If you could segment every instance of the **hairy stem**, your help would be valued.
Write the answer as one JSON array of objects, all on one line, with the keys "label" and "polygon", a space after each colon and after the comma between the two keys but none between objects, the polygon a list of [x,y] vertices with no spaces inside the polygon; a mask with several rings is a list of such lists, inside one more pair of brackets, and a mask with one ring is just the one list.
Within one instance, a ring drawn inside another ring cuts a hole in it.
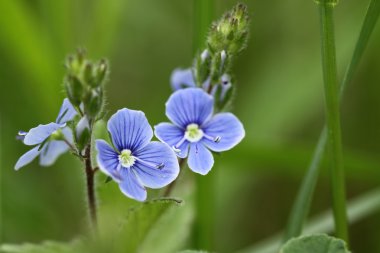
[{"label": "hairy stem", "polygon": [[91,144],[88,144],[85,150],[85,154],[84,158],[87,187],[87,193],[88,205],[90,217],[93,227],[94,228],[98,227],[97,226],[97,219],[96,202],[95,191],[94,180],[95,172],[98,170],[92,168],[91,159]]},{"label": "hairy stem", "polygon": [[324,81],[325,99],[326,117],[328,140],[328,150],[330,165],[332,191],[333,211],[336,230],[336,236],[348,242],[348,231],[346,207],[344,172],[341,138],[340,116],[338,87],[336,69],[336,62],[335,43],[333,21],[333,11],[334,5],[326,1],[322,1],[319,5],[321,28],[322,58],[323,73]]}]

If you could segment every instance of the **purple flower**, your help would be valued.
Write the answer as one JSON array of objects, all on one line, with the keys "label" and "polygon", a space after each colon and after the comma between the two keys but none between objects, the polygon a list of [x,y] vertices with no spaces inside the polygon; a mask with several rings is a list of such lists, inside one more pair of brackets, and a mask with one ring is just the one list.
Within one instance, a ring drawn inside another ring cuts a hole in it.
[{"label": "purple flower", "polygon": [[172,147],[179,157],[184,158],[188,156],[188,165],[191,170],[197,173],[204,175],[210,171],[214,163],[213,156],[210,150],[217,152],[221,152],[231,149],[241,141],[245,135],[244,127],[239,120],[231,113],[220,113],[213,115],[213,106],[214,102],[213,97],[199,88],[189,88],[175,91],[166,103],[166,116],[175,124],[167,123],[161,123],[155,126],[155,134],[158,139]]},{"label": "purple flower", "polygon": [[61,107],[56,121],[45,125],[40,125],[31,129],[27,132],[20,131],[18,137],[25,145],[35,146],[35,147],[20,157],[15,166],[15,170],[17,170],[33,161],[37,156],[41,156],[39,162],[41,166],[49,166],[53,164],[59,156],[69,150],[69,146],[64,141],[58,140],[50,140],[51,136],[57,137],[60,136],[65,138],[70,143],[74,142],[70,128],[66,127],[66,122],[72,120],[77,113],[73,106],[71,104],[68,99],[64,99],[63,103]]},{"label": "purple flower", "polygon": [[118,183],[121,191],[127,196],[139,201],[144,201],[147,196],[145,187],[154,188],[154,189],[163,187],[175,180],[179,172],[179,168],[178,161],[174,153],[168,145],[158,142],[150,142],[153,136],[153,132],[143,112],[124,108],[115,113],[110,119],[107,126],[112,140],[113,148],[103,140],[96,140],[96,147],[98,152],[97,161],[100,169]]}]

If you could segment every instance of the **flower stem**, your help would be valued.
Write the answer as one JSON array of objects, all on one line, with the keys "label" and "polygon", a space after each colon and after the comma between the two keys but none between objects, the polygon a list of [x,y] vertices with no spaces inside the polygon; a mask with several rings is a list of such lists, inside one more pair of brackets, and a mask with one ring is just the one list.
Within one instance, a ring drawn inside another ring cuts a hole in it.
[{"label": "flower stem", "polygon": [[[292,208],[284,238],[285,242],[291,238],[299,236],[302,231],[303,224],[308,214],[312,197],[318,177],[321,161],[324,156],[327,142],[327,128],[325,124],[319,138],[319,140],[311,162],[303,179],[301,187],[298,191],[297,196]],[[343,93],[346,87],[352,80],[355,71],[358,66],[377,21],[380,14],[380,0],[371,0],[361,28],[351,60],[347,67],[346,72],[340,87],[340,100],[341,102]]]},{"label": "flower stem", "polygon": [[95,194],[94,179],[95,173],[97,170],[92,168],[91,159],[91,144],[88,144],[85,150],[85,154],[84,158],[87,187],[87,194],[89,213],[92,225],[95,230],[97,227],[97,220],[96,201]]},{"label": "flower stem", "polygon": [[344,172],[341,138],[339,99],[337,78],[335,44],[333,21],[333,12],[334,4],[333,4],[327,0],[322,0],[319,4],[321,33],[322,55],[322,62],[324,82],[326,118],[328,141],[328,151],[330,164],[332,193],[333,209],[336,232],[336,236],[348,242],[348,231],[346,207]]}]

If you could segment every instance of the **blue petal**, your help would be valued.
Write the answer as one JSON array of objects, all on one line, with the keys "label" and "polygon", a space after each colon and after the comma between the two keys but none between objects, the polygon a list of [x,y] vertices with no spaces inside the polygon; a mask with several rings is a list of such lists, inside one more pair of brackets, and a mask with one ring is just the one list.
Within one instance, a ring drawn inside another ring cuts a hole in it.
[{"label": "blue petal", "polygon": [[20,157],[15,166],[15,170],[19,170],[22,167],[28,164],[34,160],[40,153],[39,148],[39,146],[37,146],[35,147]]},{"label": "blue petal", "polygon": [[69,149],[68,145],[65,142],[61,141],[49,141],[49,142],[45,144],[43,148],[41,150],[40,158],[39,162],[41,166],[49,166],[53,164],[60,155],[68,151]]},{"label": "blue petal", "polygon": [[190,87],[194,87],[196,86],[194,80],[193,74],[191,69],[176,69],[172,72],[171,77],[171,85],[173,90],[176,90]]},{"label": "blue petal", "polygon": [[123,168],[122,171],[122,180],[119,184],[120,190],[128,197],[134,199],[138,201],[142,201],[146,200],[147,194],[146,190],[136,176],[134,172],[130,169]]},{"label": "blue petal", "polygon": [[[143,185],[152,188],[160,188],[165,186],[169,184],[176,179],[179,173],[179,166],[177,158],[172,149],[166,144],[158,142],[151,142],[143,148],[139,150],[134,154],[138,159],[133,167],[133,169]],[[139,161],[142,159],[143,163]]]},{"label": "blue petal", "polygon": [[119,174],[119,172],[121,168],[118,158],[118,153],[103,140],[96,140],[96,148],[98,153],[97,156],[97,162],[99,167],[101,171],[107,175],[112,177],[116,182],[120,182],[121,178]]},{"label": "blue petal", "polygon": [[208,94],[199,88],[188,88],[186,89],[178,90],[172,94],[166,104],[166,114],[169,119],[175,124],[185,129],[187,125],[193,123],[201,125],[212,115],[213,109],[213,97]]},{"label": "blue petal", "polygon": [[130,110],[125,108],[118,111],[112,116],[108,122],[108,130],[111,135],[113,143],[118,150],[121,151],[124,149],[129,149],[132,151],[136,150],[148,144],[153,136],[153,131],[146,118],[144,113],[140,111]]},{"label": "blue petal", "polygon": [[[154,127],[155,129],[155,136],[161,141],[169,145],[171,148],[181,142],[182,138],[184,138],[184,130],[172,124],[168,123],[160,123]],[[181,158],[185,158],[188,153],[189,143],[186,139],[180,146],[175,148],[180,149],[180,152],[176,152],[176,155]]]},{"label": "blue petal", "polygon": [[61,125],[56,123],[51,123],[44,125],[40,125],[36,127],[31,129],[25,136],[24,140],[24,144],[29,145],[34,145],[42,143],[45,139],[49,137],[52,133],[61,127]]},{"label": "blue petal", "polygon": [[77,114],[77,112],[67,98],[65,98],[61,107],[58,115],[56,121],[56,123],[66,123],[67,121],[71,121]]},{"label": "blue petal", "polygon": [[214,163],[214,159],[212,154],[202,143],[198,142],[199,143],[191,143],[190,148],[190,150],[188,158],[188,165],[191,170],[202,175],[206,175],[211,169]]},{"label": "blue petal", "polygon": [[220,152],[228,150],[232,148],[236,145],[243,139],[245,135],[245,131],[243,126],[236,116],[231,113],[219,113],[214,116],[210,121],[205,124],[202,128],[205,134],[213,138],[220,137],[220,142],[215,142],[211,140],[204,138],[202,139],[202,143],[204,143],[207,147],[216,152]]}]

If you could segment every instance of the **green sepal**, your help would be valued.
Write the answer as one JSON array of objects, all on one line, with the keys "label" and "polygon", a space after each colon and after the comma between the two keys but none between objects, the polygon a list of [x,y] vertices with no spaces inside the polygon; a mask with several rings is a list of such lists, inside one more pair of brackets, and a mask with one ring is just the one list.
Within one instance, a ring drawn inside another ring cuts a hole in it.
[{"label": "green sepal", "polygon": [[85,128],[82,132],[77,138],[77,145],[79,150],[83,150],[86,147],[90,140],[91,136],[90,130],[87,128]]},{"label": "green sepal", "polygon": [[79,106],[82,100],[83,94],[84,89],[82,83],[76,76],[70,75],[65,78],[65,87],[67,95],[71,103],[75,106]]}]

